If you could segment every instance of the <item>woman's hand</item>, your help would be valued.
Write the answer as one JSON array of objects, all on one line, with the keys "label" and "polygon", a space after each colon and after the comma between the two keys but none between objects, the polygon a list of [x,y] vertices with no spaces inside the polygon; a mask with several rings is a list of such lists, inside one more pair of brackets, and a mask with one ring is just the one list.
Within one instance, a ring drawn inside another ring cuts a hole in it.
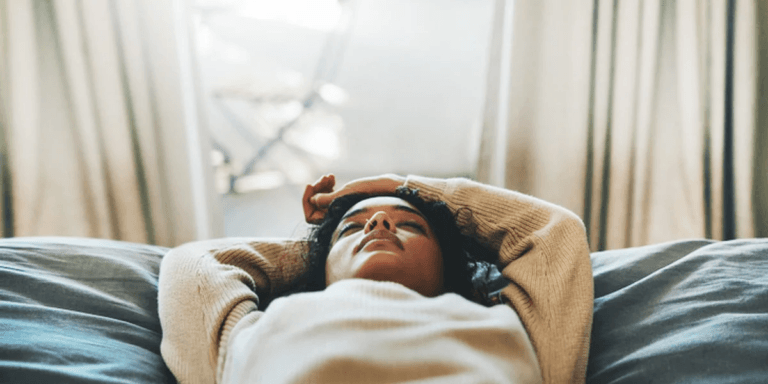
[{"label": "woman's hand", "polygon": [[333,174],[329,174],[324,176],[313,184],[306,187],[303,199],[303,205],[306,222],[312,224],[319,224],[323,219],[328,208],[334,199],[345,195],[357,193],[376,195],[390,195],[395,193],[396,189],[404,184],[406,180],[405,177],[393,174],[386,174],[378,176],[357,179],[346,184],[337,191],[333,190],[335,183],[335,178]]},{"label": "woman's hand", "polygon": [[318,205],[315,201],[315,195],[322,194],[332,193],[335,185],[335,176],[332,174],[328,174],[323,176],[313,184],[306,186],[302,200],[303,208],[306,222],[310,224],[317,224],[321,222],[328,207],[327,205],[323,206]]}]

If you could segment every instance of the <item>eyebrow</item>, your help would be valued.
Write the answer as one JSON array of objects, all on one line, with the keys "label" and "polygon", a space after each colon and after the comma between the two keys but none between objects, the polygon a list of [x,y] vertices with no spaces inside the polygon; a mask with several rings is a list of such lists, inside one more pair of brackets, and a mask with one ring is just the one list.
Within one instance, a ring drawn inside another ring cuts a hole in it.
[{"label": "eyebrow", "polygon": [[[396,210],[408,212],[418,215],[426,221],[428,221],[424,215],[419,211],[407,206],[403,205],[397,205],[393,208]],[[353,216],[368,212],[370,208],[362,208],[347,212],[341,219],[340,221],[343,221]]]}]

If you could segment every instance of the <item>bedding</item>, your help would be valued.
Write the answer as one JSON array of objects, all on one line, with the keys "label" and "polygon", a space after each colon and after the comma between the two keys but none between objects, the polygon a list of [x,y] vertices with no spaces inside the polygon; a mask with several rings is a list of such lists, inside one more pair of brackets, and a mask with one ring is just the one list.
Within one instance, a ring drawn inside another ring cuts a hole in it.
[{"label": "bedding", "polygon": [[[768,239],[722,241],[692,240],[592,253],[595,286],[594,321],[587,378],[588,383],[688,382],[697,383],[768,383]],[[160,260],[168,248],[109,240],[50,237],[0,239],[0,383],[68,382],[72,383],[175,383],[160,355],[161,330],[157,316],[157,276]],[[503,282],[493,281],[491,287],[504,286]],[[493,279],[504,279],[496,273]]]},{"label": "bedding", "polygon": [[161,330],[157,314],[157,277],[160,260],[166,248],[107,240],[68,238],[12,238],[0,240],[0,331],[2,338],[0,349],[0,383],[174,383],[175,379],[165,366],[159,352]]},{"label": "bedding", "polygon": [[768,383],[768,239],[753,239],[718,242],[701,240],[673,242],[643,247],[593,253],[592,258],[595,289],[595,302],[588,374],[588,383],[636,383],[647,382],[670,383]]}]

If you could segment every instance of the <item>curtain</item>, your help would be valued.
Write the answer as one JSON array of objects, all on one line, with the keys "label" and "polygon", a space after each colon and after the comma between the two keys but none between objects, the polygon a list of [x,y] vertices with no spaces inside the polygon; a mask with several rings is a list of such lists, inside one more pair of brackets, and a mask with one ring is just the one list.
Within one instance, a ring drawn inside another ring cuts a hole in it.
[{"label": "curtain", "polygon": [[517,1],[497,0],[480,152],[476,175],[479,180],[537,196],[573,210],[585,221],[592,250],[614,249],[688,238],[730,239],[768,236],[768,5],[765,1],[721,0],[636,1],[586,0],[565,2],[557,0]]},{"label": "curtain", "polygon": [[105,238],[170,246],[193,240],[218,236],[221,228],[208,158],[208,142],[203,123],[188,30],[186,8],[177,0],[0,0],[0,177],[2,181],[2,229],[4,237],[49,235]]}]

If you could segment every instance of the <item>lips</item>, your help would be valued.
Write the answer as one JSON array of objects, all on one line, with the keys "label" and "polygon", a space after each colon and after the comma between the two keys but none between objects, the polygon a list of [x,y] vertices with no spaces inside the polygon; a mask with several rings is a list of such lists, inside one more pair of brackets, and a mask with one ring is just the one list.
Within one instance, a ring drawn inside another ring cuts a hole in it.
[{"label": "lips", "polygon": [[355,254],[359,252],[366,244],[373,240],[382,239],[392,241],[396,246],[402,250],[404,250],[404,246],[398,237],[388,230],[382,229],[369,232],[360,242],[355,248],[354,251]]}]

